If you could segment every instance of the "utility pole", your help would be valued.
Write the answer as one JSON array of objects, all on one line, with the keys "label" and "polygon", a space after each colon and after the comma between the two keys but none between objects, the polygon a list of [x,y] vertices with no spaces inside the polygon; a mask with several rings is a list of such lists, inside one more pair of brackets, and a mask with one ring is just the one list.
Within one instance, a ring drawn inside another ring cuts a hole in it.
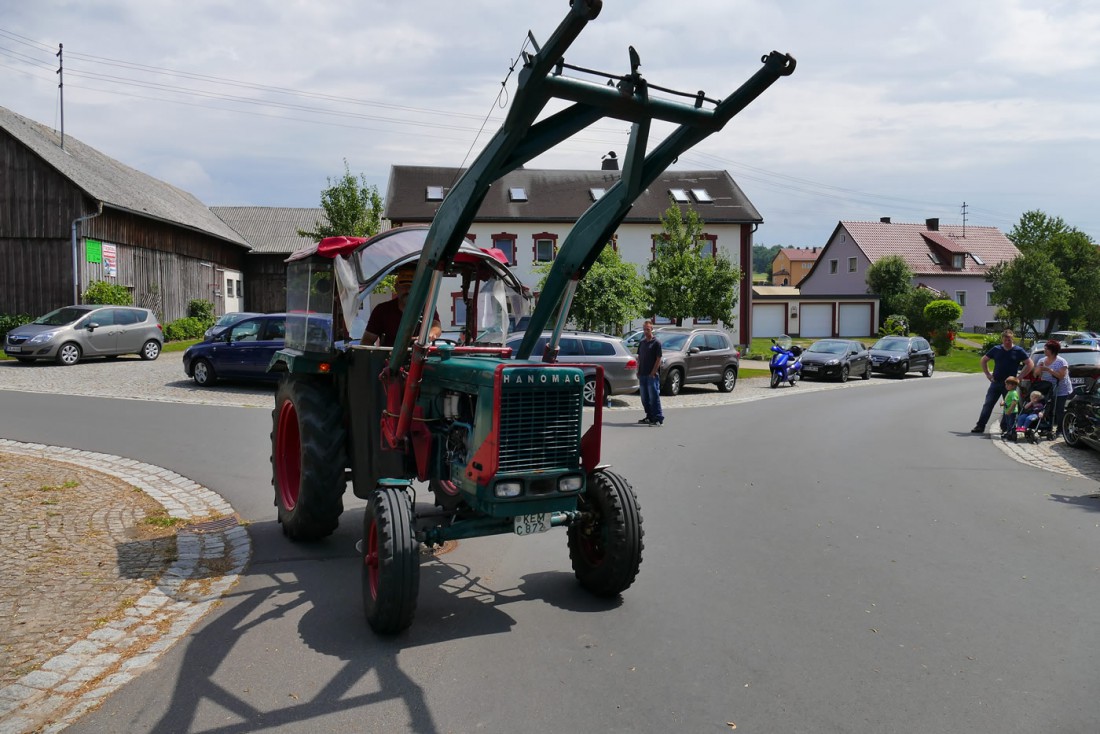
[{"label": "utility pole", "polygon": [[59,50],[56,55],[59,60],[59,67],[57,71],[59,78],[59,82],[58,86],[59,90],[60,108],[60,121],[61,147],[64,151],[64,114],[63,91],[63,44],[59,43]]}]

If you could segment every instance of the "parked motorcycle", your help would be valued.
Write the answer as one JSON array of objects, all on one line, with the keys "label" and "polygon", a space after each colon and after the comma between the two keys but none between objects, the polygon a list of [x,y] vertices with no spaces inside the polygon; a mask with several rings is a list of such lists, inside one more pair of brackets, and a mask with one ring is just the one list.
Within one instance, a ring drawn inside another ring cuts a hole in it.
[{"label": "parked motorcycle", "polygon": [[773,389],[783,382],[788,382],[792,387],[800,379],[802,367],[801,356],[801,347],[792,345],[792,339],[787,335],[781,335],[778,339],[772,339],[771,351],[774,352],[769,364],[771,373],[770,385]]}]

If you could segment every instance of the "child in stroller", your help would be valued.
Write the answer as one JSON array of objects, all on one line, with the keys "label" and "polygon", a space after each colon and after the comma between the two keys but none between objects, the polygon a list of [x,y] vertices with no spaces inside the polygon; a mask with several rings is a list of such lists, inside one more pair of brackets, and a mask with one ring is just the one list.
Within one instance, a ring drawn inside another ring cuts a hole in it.
[{"label": "child in stroller", "polygon": [[1039,393],[1043,402],[1049,409],[1043,411],[1034,427],[1036,435],[1053,441],[1055,427],[1053,423],[1055,416],[1054,392],[1055,384],[1049,381],[1034,379],[1031,384],[1031,391]]},{"label": "child in stroller", "polygon": [[1029,401],[1021,407],[1016,423],[1016,429],[1017,436],[1022,435],[1031,443],[1038,443],[1036,431],[1043,418],[1045,403],[1043,393],[1037,389],[1031,392]]}]

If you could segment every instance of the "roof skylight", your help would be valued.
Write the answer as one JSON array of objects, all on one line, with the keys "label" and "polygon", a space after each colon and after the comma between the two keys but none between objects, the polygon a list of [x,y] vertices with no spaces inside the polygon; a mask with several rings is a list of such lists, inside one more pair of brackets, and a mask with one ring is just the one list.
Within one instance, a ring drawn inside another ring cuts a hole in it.
[{"label": "roof skylight", "polygon": [[713,203],[714,199],[705,188],[691,188],[691,193],[697,202],[702,203]]},{"label": "roof skylight", "polygon": [[606,193],[606,189],[602,188],[590,188],[589,191],[590,196],[593,201],[597,201]]},{"label": "roof skylight", "polygon": [[426,191],[426,201],[442,201],[444,197],[443,193],[444,191],[443,187],[439,186],[427,186]]},{"label": "roof skylight", "polygon": [[528,201],[528,196],[524,187],[513,187],[509,189],[509,199],[513,202],[519,202]]},{"label": "roof skylight", "polygon": [[682,203],[689,203],[690,199],[685,189],[679,188],[669,189],[669,193],[675,202]]}]

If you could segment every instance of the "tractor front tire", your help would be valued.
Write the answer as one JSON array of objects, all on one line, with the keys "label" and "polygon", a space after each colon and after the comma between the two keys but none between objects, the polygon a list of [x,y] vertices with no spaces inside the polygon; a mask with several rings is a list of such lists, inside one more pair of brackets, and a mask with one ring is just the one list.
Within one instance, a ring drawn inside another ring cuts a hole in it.
[{"label": "tractor front tire", "polygon": [[336,529],[343,510],[342,497],[346,487],[345,470],[347,463],[343,414],[336,391],[330,383],[318,379],[287,375],[280,381],[273,411],[272,452],[271,457],[275,503],[284,535],[295,541],[314,541],[328,536]]},{"label": "tractor front tire", "polygon": [[621,476],[608,470],[600,470],[588,475],[586,493],[580,498],[579,507],[585,517],[568,528],[568,543],[571,563],[578,581],[589,592],[600,597],[614,597],[631,586],[637,576],[642,558],[643,538],[642,518],[636,496],[630,484]]},{"label": "tractor front tire", "polygon": [[381,487],[372,492],[365,510],[362,567],[362,592],[365,616],[369,625],[378,635],[396,635],[410,626],[416,610],[419,587],[419,544],[416,538],[411,506],[408,496],[399,488]]}]

